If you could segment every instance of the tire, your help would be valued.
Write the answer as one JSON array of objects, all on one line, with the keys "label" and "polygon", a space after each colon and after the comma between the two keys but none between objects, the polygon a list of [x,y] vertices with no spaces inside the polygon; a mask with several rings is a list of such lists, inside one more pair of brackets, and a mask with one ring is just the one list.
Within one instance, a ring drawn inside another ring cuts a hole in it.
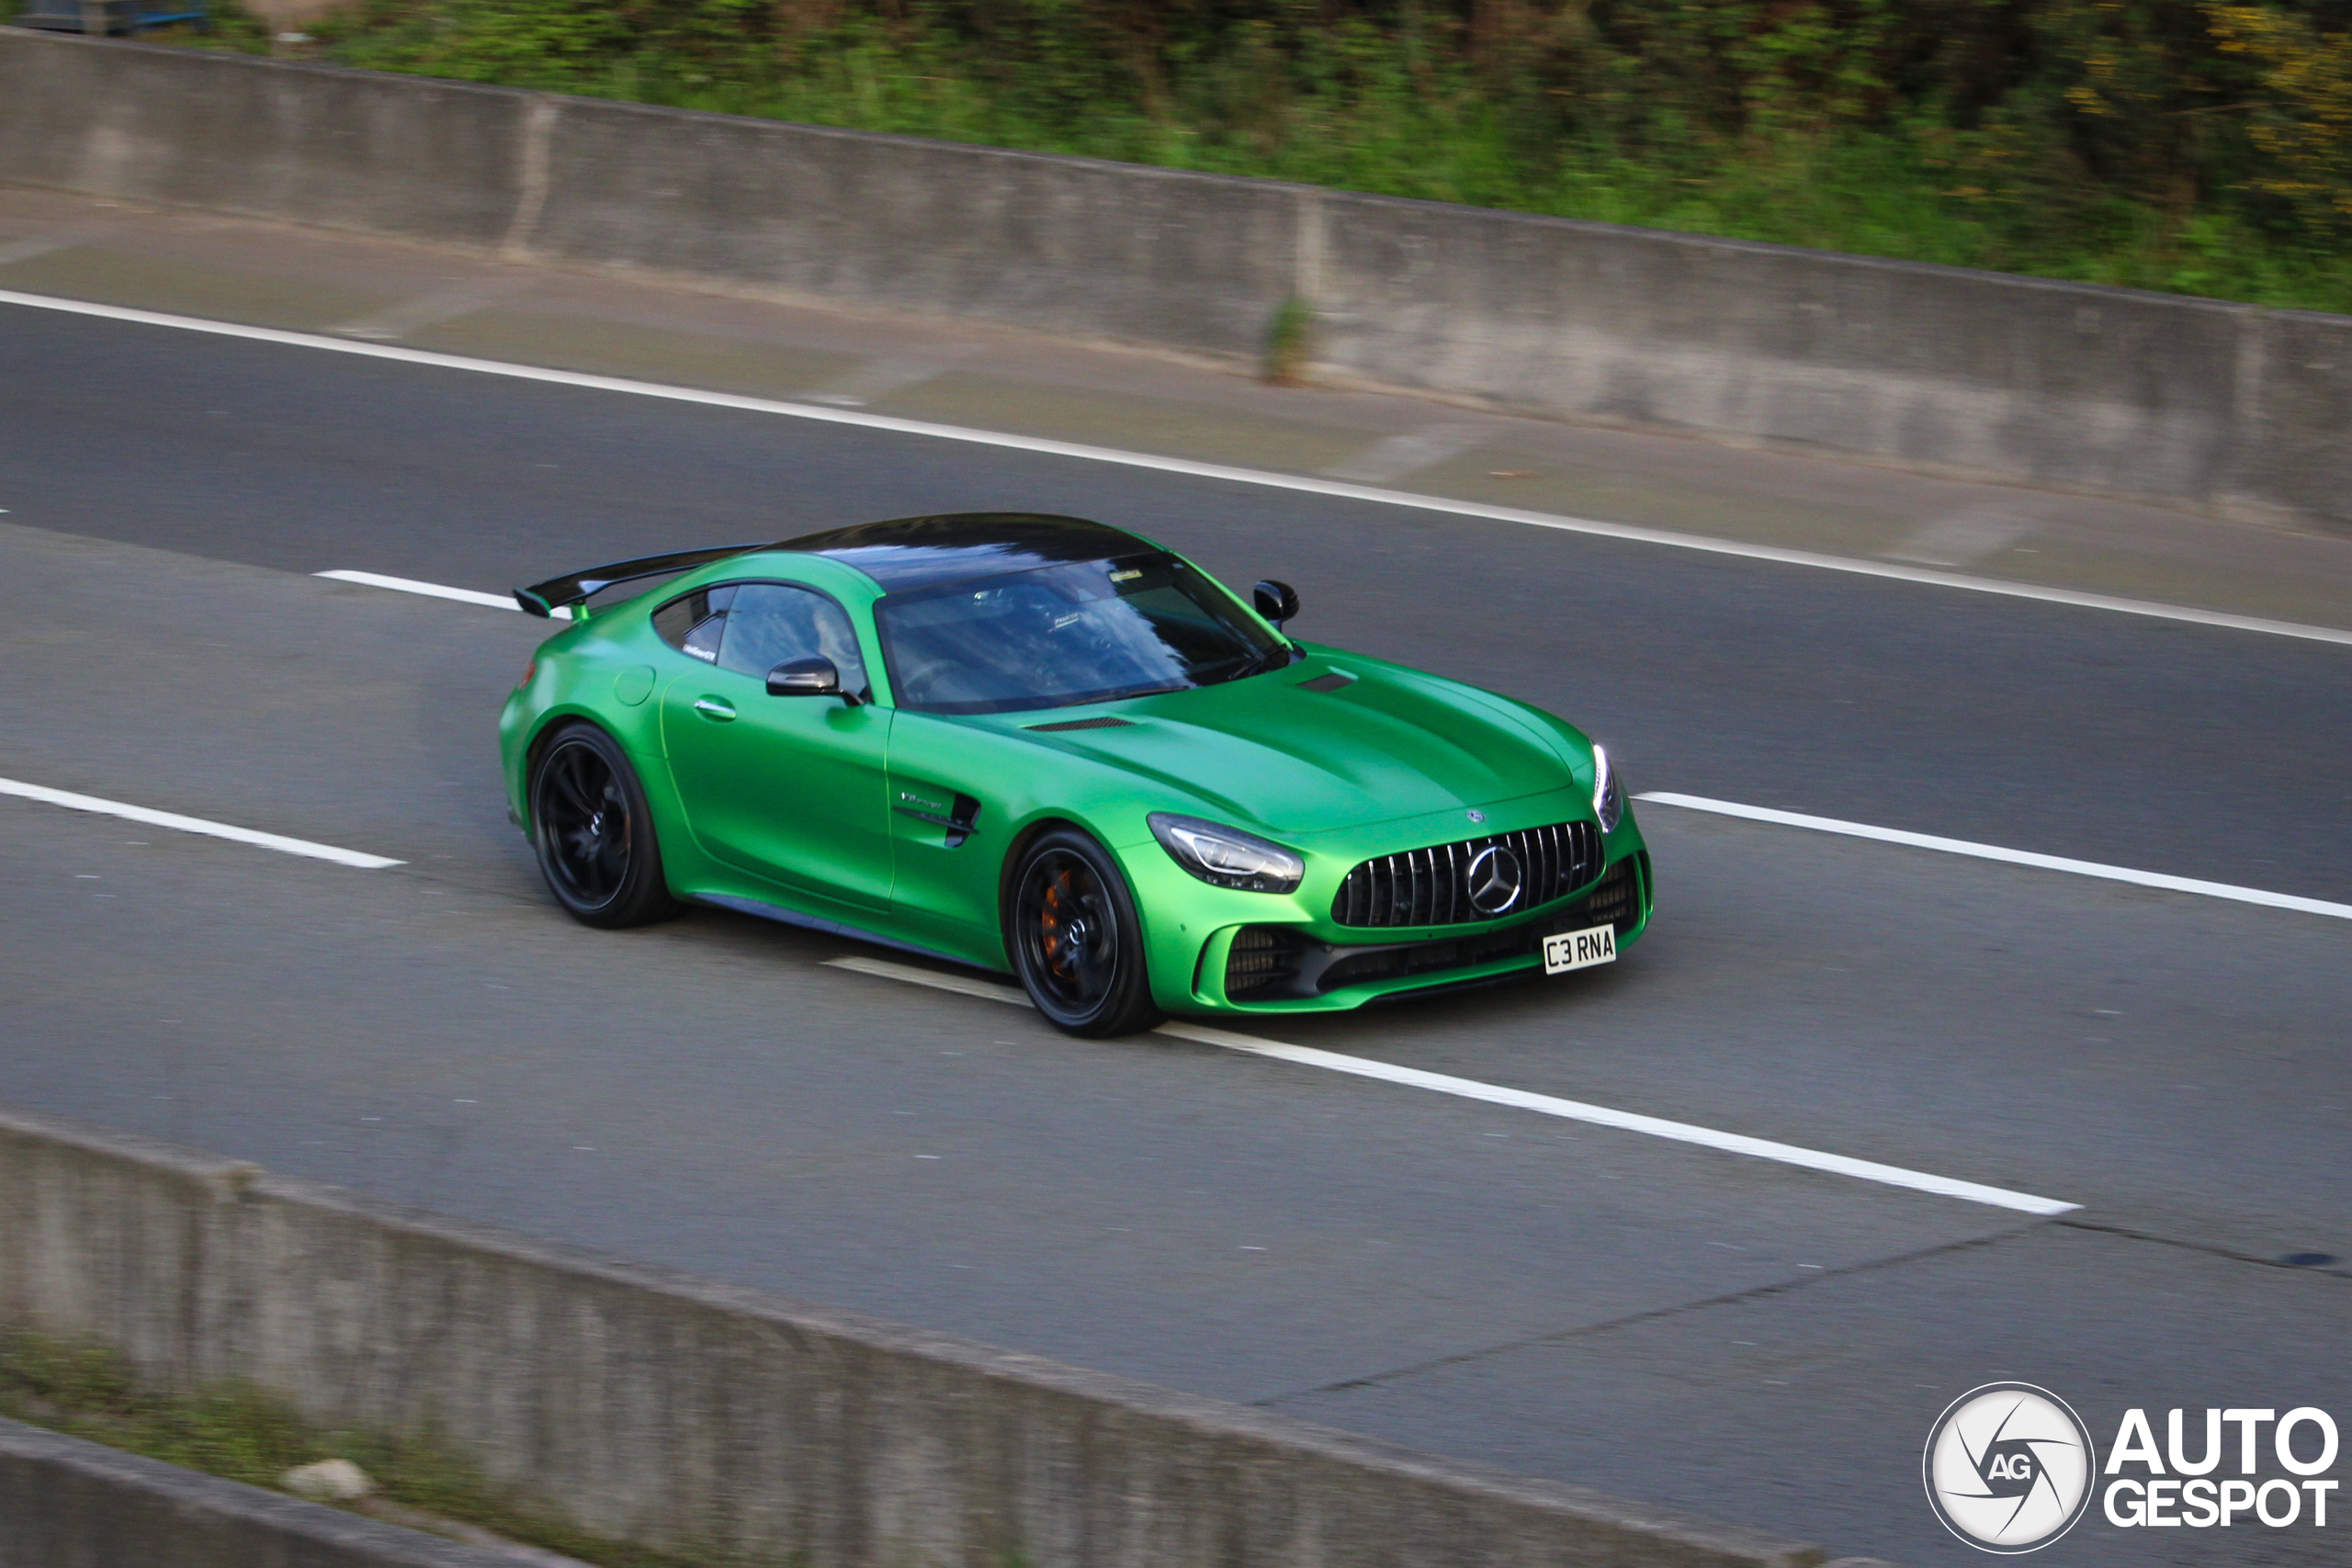
[{"label": "tire", "polygon": [[583,924],[602,929],[619,929],[650,923],[674,915],[678,907],[667,889],[651,818],[641,785],[619,744],[604,730],[587,723],[571,723],[559,729],[537,751],[528,780],[533,843],[544,878],[560,905]]},{"label": "tire", "polygon": [[1024,849],[1011,881],[1007,910],[1007,941],[1017,972],[1035,1007],[1056,1028],[1080,1038],[1105,1038],[1139,1032],[1159,1023],[1164,1016],[1153,1006],[1136,908],[1116,863],[1091,837],[1074,829],[1060,828],[1035,839]]}]

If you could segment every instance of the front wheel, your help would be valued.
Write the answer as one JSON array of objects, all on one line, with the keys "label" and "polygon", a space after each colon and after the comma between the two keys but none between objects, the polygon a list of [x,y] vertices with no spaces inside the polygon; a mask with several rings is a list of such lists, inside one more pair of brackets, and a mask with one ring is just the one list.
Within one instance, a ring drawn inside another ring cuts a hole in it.
[{"label": "front wheel", "polygon": [[1132,897],[1114,861],[1089,836],[1072,829],[1057,829],[1039,838],[1025,850],[1012,880],[1009,915],[1012,954],[1018,973],[1035,1007],[1058,1029],[1082,1038],[1102,1038],[1138,1032],[1160,1022],[1162,1016],[1152,1004],[1140,928]]},{"label": "front wheel", "polygon": [[674,913],[677,906],[667,891],[651,818],[642,789],[621,747],[607,733],[589,724],[574,723],[559,732],[541,749],[528,778],[533,839],[542,873],[554,897],[575,919],[594,927],[616,929],[652,922]]}]

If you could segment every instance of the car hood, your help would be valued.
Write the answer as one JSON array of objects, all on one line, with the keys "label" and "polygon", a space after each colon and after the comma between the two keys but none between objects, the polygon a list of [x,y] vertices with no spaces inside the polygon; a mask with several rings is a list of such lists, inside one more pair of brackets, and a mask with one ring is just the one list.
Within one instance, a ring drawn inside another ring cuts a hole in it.
[{"label": "car hood", "polygon": [[[1201,801],[1204,810],[1238,825],[1257,825],[1277,833],[1311,833],[1503,801],[1559,788],[1572,781],[1562,742],[1505,699],[1447,680],[1368,659],[1317,653],[1299,664],[1225,684],[1044,715],[1004,716],[1028,739],[1112,765]],[[1035,725],[1116,716],[1122,727],[1038,731]],[[1355,677],[1337,689],[1309,690],[1336,673]]]}]

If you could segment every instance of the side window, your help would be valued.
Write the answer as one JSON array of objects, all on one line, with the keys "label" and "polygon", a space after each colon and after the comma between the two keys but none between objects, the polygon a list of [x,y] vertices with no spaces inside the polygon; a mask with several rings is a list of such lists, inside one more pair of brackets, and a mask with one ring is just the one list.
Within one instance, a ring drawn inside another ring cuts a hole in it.
[{"label": "side window", "polygon": [[706,662],[716,662],[729,608],[737,592],[737,585],[724,584],[689,593],[657,609],[650,619],[658,634],[673,647]]},{"label": "side window", "polygon": [[843,691],[856,694],[868,684],[854,634],[847,615],[834,602],[813,591],[780,583],[756,582],[741,584],[725,614],[725,634],[717,662],[722,667],[763,679],[777,664],[796,659],[820,655],[834,663]]}]

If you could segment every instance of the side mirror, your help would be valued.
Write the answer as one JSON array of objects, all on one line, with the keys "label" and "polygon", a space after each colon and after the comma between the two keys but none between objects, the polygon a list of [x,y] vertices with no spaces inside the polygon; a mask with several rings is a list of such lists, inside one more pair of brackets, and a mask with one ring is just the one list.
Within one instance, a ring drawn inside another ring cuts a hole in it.
[{"label": "side mirror", "polygon": [[808,656],[785,661],[773,668],[765,679],[768,694],[777,696],[843,695],[837,669],[831,661],[820,656]]},{"label": "side mirror", "polygon": [[1299,613],[1299,600],[1296,591],[1289,584],[1277,580],[1264,580],[1255,584],[1253,591],[1253,607],[1260,615],[1278,627]]}]

